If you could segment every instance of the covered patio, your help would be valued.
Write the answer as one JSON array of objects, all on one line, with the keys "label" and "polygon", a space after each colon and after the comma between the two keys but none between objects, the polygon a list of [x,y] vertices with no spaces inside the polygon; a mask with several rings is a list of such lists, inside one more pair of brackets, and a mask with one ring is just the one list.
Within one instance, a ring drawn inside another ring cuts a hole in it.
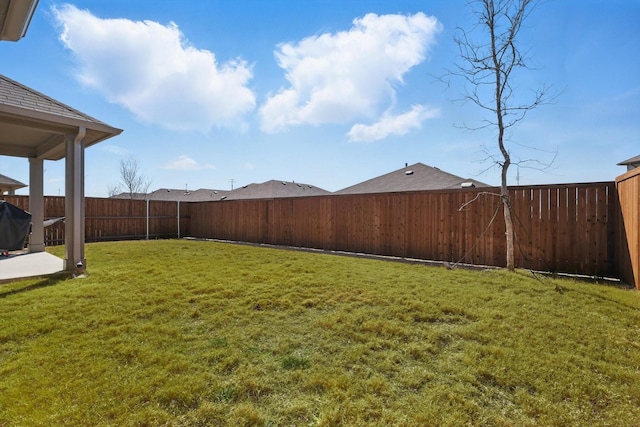
[{"label": "covered patio", "polygon": [[63,260],[53,255],[46,252],[28,252],[28,250],[15,253],[11,253],[8,258],[0,257],[0,283],[12,281],[18,279],[46,276],[64,272],[63,265]]},{"label": "covered patio", "polygon": [[84,272],[86,268],[84,245],[84,159],[86,148],[121,133],[122,129],[117,129],[0,74],[0,155],[29,158],[29,209],[32,215],[33,226],[29,244],[29,253],[44,252],[44,195],[43,166],[44,160],[58,160],[65,159],[65,256],[62,267],[66,271],[78,274]]},{"label": "covered patio", "polygon": [[[65,257],[61,264],[65,272],[82,273],[86,270],[84,216],[84,149],[90,146],[121,133],[121,129],[114,128],[98,120],[0,74],[0,155],[29,158],[29,209],[32,215],[32,230],[27,254],[18,254],[3,260],[0,280],[53,273],[60,270],[60,259],[44,252],[44,160],[56,160],[65,159]],[[0,41],[18,41],[25,36],[38,4],[38,0],[0,0]],[[7,190],[10,194],[16,189],[15,185]]]}]

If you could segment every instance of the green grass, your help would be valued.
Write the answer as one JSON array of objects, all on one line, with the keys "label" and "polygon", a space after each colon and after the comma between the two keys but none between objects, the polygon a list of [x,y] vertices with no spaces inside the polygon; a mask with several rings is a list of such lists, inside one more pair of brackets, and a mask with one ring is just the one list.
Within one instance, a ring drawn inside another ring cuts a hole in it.
[{"label": "green grass", "polygon": [[[165,425],[348,426],[525,426],[640,425],[640,292],[599,284],[535,277],[525,272],[447,270],[438,267],[220,243],[172,240],[166,241],[101,243],[86,245],[90,275],[84,279],[19,281],[0,285],[0,426],[104,425],[123,426]],[[60,255],[62,248],[50,249]]]}]

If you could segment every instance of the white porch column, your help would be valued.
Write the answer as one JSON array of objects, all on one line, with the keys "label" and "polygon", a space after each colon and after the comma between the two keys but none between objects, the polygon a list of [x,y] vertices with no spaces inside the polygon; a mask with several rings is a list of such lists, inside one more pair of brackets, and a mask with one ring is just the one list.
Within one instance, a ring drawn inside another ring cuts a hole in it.
[{"label": "white porch column", "polygon": [[29,252],[42,252],[45,250],[44,235],[44,202],[43,179],[43,159],[29,158],[29,209],[32,216],[32,231],[29,242]]},{"label": "white porch column", "polygon": [[81,127],[76,135],[66,135],[65,181],[65,249],[64,270],[78,273],[86,270],[86,262],[84,250],[84,154],[83,138],[86,132],[85,128]]}]

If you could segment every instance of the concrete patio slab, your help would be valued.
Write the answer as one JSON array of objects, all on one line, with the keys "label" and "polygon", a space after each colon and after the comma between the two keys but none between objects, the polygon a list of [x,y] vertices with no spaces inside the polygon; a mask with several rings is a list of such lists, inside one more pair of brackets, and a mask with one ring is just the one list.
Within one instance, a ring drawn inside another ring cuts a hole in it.
[{"label": "concrete patio slab", "polygon": [[63,271],[63,260],[53,255],[46,252],[39,252],[33,253],[23,251],[19,252],[10,252],[8,257],[0,256],[0,282],[4,282],[17,279],[50,275]]}]

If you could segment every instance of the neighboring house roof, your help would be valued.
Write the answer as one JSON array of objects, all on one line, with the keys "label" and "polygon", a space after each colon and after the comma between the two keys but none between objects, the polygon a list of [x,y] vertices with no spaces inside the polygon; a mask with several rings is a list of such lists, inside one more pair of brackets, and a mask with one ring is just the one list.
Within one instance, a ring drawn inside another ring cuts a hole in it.
[{"label": "neighboring house roof", "polygon": [[227,200],[250,199],[278,198],[295,197],[312,196],[327,195],[332,193],[321,188],[312,185],[285,181],[271,180],[258,184],[254,183],[235,189],[227,194]]},{"label": "neighboring house roof", "polygon": [[66,135],[77,135],[80,129],[84,129],[83,146],[87,147],[121,133],[121,129],[114,128],[92,117],[0,74],[0,154],[4,155],[51,160],[58,160],[64,158],[66,153]]},{"label": "neighboring house roof", "polygon": [[473,179],[466,179],[446,172],[434,167],[428,166],[422,163],[417,163],[386,174],[343,189],[336,192],[333,194],[358,194],[414,191],[452,189],[463,188],[463,183],[472,184],[476,187],[485,187],[489,185]]},{"label": "neighboring house roof", "polygon": [[124,192],[122,193],[121,193],[110,196],[110,198],[121,199],[140,199],[142,200],[146,199],[147,195],[146,193],[134,193]]},{"label": "neighboring house roof", "polygon": [[27,185],[21,182],[1,174],[0,175],[0,194],[4,191],[8,191],[8,189],[18,189],[26,187]]},{"label": "neighboring house roof", "polygon": [[[195,202],[252,199],[266,199],[317,196],[336,194],[351,194],[396,192],[451,189],[462,188],[466,186],[485,187],[489,185],[473,179],[465,179],[460,177],[420,163],[415,164],[344,189],[334,193],[312,185],[287,181],[270,180],[262,183],[254,183],[229,191],[223,190],[201,189],[193,191],[182,189],[172,189],[162,188],[147,194],[134,194],[134,198],[140,199]],[[129,193],[123,193],[111,197],[118,198],[130,198]]]},{"label": "neighboring house roof", "polygon": [[616,165],[624,166],[639,167],[640,165],[640,155],[639,155],[637,156],[636,156],[621,162]]},{"label": "neighboring house roof", "polygon": [[190,190],[180,189],[175,189],[161,188],[150,193],[146,196],[151,200],[180,201],[192,202],[209,201],[215,201],[220,200],[231,192],[223,190],[207,189]]},{"label": "neighboring house roof", "polygon": [[[330,192],[308,184],[304,184],[282,181],[273,180],[258,184],[250,184],[231,191],[226,190],[206,189],[190,190],[161,188],[147,194],[141,193],[135,193],[133,199],[140,199],[191,202],[214,201],[250,199],[277,198],[311,196],[331,194]],[[110,197],[127,199],[131,198],[130,193],[125,192]]]},{"label": "neighboring house roof", "polygon": [[183,189],[175,189],[161,188],[149,193],[134,193],[132,198],[129,192],[124,192],[111,196],[111,198],[124,199],[130,199],[130,198],[142,200],[167,201],[196,202],[225,200],[230,191],[210,189],[187,190]]}]

